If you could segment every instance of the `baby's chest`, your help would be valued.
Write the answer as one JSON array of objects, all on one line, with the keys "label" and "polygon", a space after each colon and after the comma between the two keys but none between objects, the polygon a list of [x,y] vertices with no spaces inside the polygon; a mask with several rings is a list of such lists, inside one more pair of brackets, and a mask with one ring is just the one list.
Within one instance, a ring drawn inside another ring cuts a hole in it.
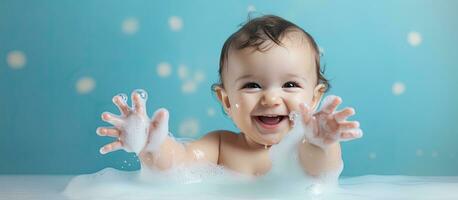
[{"label": "baby's chest", "polygon": [[257,176],[262,175],[266,173],[270,170],[271,166],[271,162],[269,156],[263,153],[243,152],[245,151],[229,149],[225,149],[225,151],[220,151],[220,157],[219,164],[224,166],[230,169],[244,174],[248,174]]}]

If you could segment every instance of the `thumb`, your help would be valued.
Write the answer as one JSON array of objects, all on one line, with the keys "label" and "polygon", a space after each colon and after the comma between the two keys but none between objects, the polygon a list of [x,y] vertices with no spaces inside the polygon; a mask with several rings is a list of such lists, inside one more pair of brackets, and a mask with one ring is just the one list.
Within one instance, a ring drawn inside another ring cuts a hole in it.
[{"label": "thumb", "polygon": [[159,108],[154,114],[151,121],[149,129],[149,141],[147,149],[153,152],[159,149],[160,146],[163,142],[167,136],[169,132],[168,124],[169,118],[169,114],[168,110],[164,108]]}]

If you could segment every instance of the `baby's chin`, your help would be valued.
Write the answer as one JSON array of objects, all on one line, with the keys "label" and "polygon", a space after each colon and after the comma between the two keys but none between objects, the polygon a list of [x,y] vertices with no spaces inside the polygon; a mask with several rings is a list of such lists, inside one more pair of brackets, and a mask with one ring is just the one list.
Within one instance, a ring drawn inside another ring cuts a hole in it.
[{"label": "baby's chin", "polygon": [[263,145],[272,146],[270,145],[275,145],[281,142],[281,141],[286,135],[290,130],[291,129],[286,129],[288,130],[283,130],[275,133],[271,133],[267,134],[257,133],[258,135],[257,140],[254,141],[257,143]]}]

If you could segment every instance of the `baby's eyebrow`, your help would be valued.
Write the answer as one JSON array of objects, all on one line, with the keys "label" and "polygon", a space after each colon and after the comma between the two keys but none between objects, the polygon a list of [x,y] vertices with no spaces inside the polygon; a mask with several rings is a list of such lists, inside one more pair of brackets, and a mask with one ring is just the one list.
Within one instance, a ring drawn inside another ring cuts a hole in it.
[{"label": "baby's eyebrow", "polygon": [[239,81],[244,79],[253,77],[253,75],[251,74],[246,74],[248,75],[244,75],[236,79],[235,82]]},{"label": "baby's eyebrow", "polygon": [[308,82],[307,79],[301,76],[295,75],[297,74],[287,73],[289,74],[285,74],[289,77],[293,77],[301,79],[306,82]]}]

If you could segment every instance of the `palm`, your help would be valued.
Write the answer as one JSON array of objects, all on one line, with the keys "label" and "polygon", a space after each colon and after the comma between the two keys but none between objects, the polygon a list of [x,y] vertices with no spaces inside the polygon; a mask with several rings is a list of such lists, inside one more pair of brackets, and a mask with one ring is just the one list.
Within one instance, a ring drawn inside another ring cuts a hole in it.
[{"label": "palm", "polygon": [[142,90],[135,90],[132,94],[132,109],[126,104],[127,96],[122,94],[113,97],[113,101],[120,111],[122,115],[118,116],[108,112],[105,112],[101,115],[103,120],[113,125],[115,127],[100,127],[97,129],[97,133],[102,136],[116,137],[118,140],[108,144],[101,148],[100,152],[104,154],[121,149],[126,150],[124,151],[138,153],[147,148],[152,149],[152,145],[159,146],[156,144],[162,141],[163,135],[167,135],[168,131],[168,112],[164,109],[160,109],[154,113],[153,120],[149,120],[146,110],[147,93]]},{"label": "palm", "polygon": [[305,134],[306,138],[312,143],[323,148],[330,144],[340,141],[345,141],[352,140],[358,138],[362,136],[362,132],[359,128],[359,121],[347,121],[347,118],[355,114],[354,108],[346,108],[340,111],[336,111],[337,106],[342,102],[341,98],[336,96],[328,96],[324,101],[321,110],[313,114],[312,115],[309,108],[304,105],[301,106],[302,111],[303,115],[303,121],[308,129]]}]

